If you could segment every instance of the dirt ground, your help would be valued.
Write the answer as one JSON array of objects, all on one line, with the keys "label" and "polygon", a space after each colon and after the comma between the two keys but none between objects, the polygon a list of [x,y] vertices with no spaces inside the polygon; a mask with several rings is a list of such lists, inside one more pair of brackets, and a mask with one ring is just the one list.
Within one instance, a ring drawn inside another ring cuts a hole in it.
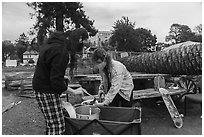
[{"label": "dirt ground", "polygon": [[[187,116],[183,117],[184,123],[183,127],[179,129],[175,128],[168,112],[165,105],[162,103],[158,105],[154,99],[147,99],[142,101],[142,116],[141,131],[142,135],[202,135],[202,120],[200,117],[202,113],[200,105],[191,103],[188,107]],[[2,106],[5,106],[9,104],[14,101],[21,101],[21,103],[15,106],[11,109],[7,111],[2,114],[2,134],[5,135],[42,135],[46,132],[44,131],[45,127],[45,123],[44,118],[39,108],[35,98],[18,97],[18,91],[8,91],[2,88]],[[180,104],[176,104],[179,111],[181,114],[183,111],[183,106],[180,102]]]}]

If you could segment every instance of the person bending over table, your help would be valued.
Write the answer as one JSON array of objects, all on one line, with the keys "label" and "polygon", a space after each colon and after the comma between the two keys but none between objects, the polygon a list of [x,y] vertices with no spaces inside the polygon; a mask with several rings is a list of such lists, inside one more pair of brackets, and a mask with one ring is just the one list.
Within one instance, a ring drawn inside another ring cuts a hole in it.
[{"label": "person bending over table", "polygon": [[92,57],[92,61],[95,67],[99,68],[99,74],[101,75],[102,79],[101,83],[99,87],[98,95],[101,96],[101,94],[102,94],[106,95],[103,101],[99,103],[94,102],[96,103],[93,105],[99,106],[103,106],[105,105],[119,107],[119,106],[124,107],[131,107],[132,105],[132,92],[134,87],[133,80],[131,75],[124,65],[122,63],[111,58],[107,51],[106,51],[102,48],[98,48],[93,52]]},{"label": "person bending over table", "polygon": [[[75,90],[71,88],[67,88],[67,84],[65,81],[64,77],[68,62],[69,62],[69,53],[72,52],[72,46],[75,46],[71,40],[73,40],[68,36],[67,38],[64,32],[53,32],[42,47],[39,56],[35,70],[34,76],[32,81],[32,85],[35,92],[36,98],[36,99],[43,114],[45,119],[46,125],[46,134],[49,135],[61,135],[65,133],[65,123],[60,96],[63,92],[71,93],[76,94],[83,94],[83,88],[79,88]],[[81,43],[76,41],[76,43],[80,44]]]}]

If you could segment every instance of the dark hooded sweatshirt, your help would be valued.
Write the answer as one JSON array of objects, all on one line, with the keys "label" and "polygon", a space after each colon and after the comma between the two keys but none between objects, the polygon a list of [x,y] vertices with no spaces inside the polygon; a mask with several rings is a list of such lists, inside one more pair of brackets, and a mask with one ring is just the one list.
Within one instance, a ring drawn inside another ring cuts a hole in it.
[{"label": "dark hooded sweatshirt", "polygon": [[67,89],[67,85],[64,79],[64,77],[67,66],[69,60],[68,56],[69,57],[67,48],[65,46],[64,38],[57,35],[55,37],[55,34],[52,38],[48,39],[48,40],[47,44],[43,45],[43,48],[40,53],[39,56],[36,67],[32,83],[33,88],[36,92],[45,93],[60,94],[63,92]]}]

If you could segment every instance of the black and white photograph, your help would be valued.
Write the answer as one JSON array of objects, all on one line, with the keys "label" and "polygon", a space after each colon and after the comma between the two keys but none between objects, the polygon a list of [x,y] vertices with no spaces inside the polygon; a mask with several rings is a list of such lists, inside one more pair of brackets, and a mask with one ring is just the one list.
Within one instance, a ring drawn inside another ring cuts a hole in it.
[{"label": "black and white photograph", "polygon": [[2,135],[202,135],[202,18],[203,4],[202,0],[170,1],[137,1],[125,0],[117,1],[113,0],[95,1],[82,0],[78,1],[70,1],[1,1],[2,17],[2,44],[1,48],[2,52],[1,74],[2,78]]}]

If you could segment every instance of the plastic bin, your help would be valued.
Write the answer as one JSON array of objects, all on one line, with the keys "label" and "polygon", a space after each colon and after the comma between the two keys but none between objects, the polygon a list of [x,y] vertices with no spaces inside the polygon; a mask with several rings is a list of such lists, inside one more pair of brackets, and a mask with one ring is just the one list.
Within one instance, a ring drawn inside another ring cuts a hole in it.
[{"label": "plastic bin", "polygon": [[78,135],[139,135],[141,134],[141,130],[140,126],[141,122],[141,108],[139,107],[135,108],[117,107],[99,107],[101,111],[100,110],[100,114],[99,119],[90,120],[88,119],[84,119],[72,118],[65,116],[66,128],[65,134]]}]

